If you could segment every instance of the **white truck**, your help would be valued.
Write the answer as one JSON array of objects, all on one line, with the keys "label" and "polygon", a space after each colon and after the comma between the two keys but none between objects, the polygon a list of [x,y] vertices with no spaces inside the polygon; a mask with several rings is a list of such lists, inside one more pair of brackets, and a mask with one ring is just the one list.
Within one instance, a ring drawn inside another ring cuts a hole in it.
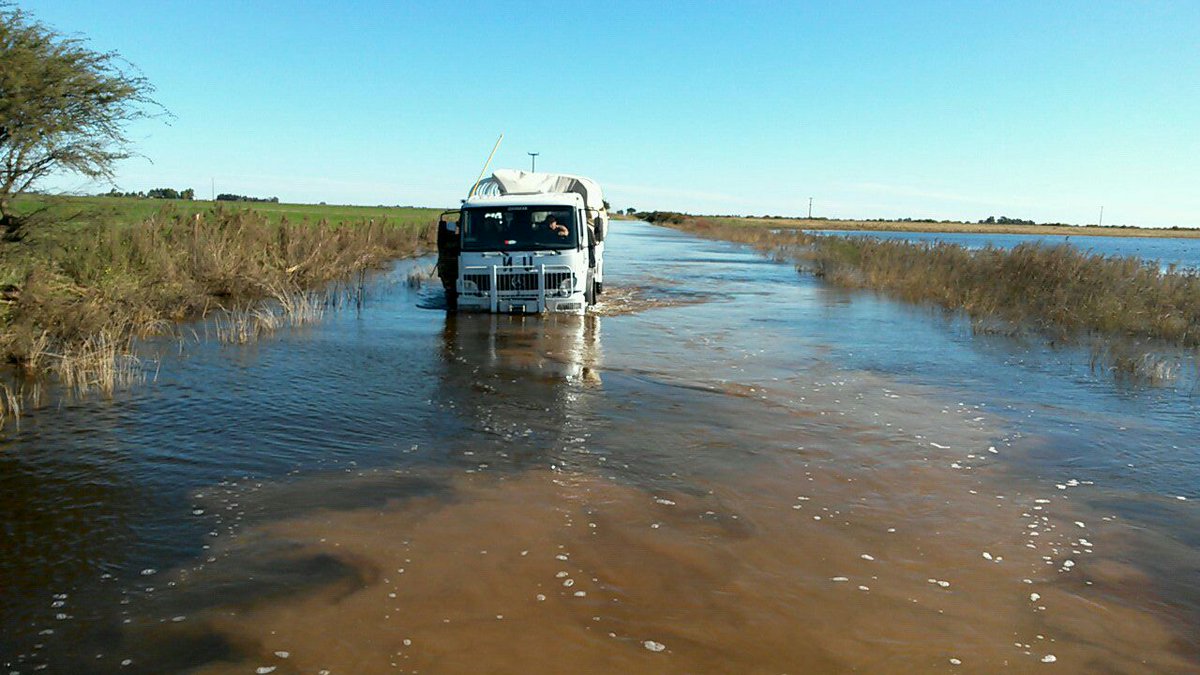
[{"label": "white truck", "polygon": [[527,172],[518,170],[496,170],[492,176],[476,183],[458,211],[448,211],[439,219],[438,242],[439,256],[438,271],[446,292],[447,308],[505,313],[584,313],[603,291],[603,247],[609,219],[599,184],[590,179],[571,175]]}]

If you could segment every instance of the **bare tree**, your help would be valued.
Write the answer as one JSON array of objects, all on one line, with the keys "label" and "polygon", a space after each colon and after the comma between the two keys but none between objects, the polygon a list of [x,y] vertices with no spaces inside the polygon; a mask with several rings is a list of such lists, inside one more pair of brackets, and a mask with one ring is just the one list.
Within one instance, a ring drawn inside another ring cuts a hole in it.
[{"label": "bare tree", "polygon": [[13,198],[34,188],[40,180],[59,172],[77,173],[91,179],[112,180],[115,163],[132,155],[124,129],[129,122],[166,112],[150,97],[154,88],[135,68],[116,53],[89,50],[83,38],[65,36],[39,22],[11,3],[0,0],[0,223],[9,237],[18,236],[22,220],[13,212]]}]

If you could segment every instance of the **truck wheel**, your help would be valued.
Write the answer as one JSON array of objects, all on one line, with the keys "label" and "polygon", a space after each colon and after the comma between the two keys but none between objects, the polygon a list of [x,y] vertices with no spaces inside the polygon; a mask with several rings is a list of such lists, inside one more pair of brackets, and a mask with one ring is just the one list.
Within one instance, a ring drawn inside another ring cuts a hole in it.
[{"label": "truck wheel", "polygon": [[596,284],[589,274],[585,290],[585,300],[587,307],[596,304]]},{"label": "truck wheel", "polygon": [[595,296],[599,296],[603,294],[603,282],[595,282],[594,287],[595,287],[594,294]]}]

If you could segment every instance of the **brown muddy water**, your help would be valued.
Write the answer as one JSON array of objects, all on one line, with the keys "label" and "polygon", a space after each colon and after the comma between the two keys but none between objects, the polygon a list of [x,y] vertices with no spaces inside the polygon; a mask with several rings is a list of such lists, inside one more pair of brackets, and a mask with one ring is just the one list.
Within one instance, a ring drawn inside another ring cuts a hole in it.
[{"label": "brown muddy water", "polygon": [[436,289],[407,287],[410,262],[379,281],[366,310],[334,312],[319,326],[286,332],[247,348],[192,343],[180,354],[163,345],[157,381],[113,400],[64,401],[27,417],[0,440],[3,539],[3,672],[381,673],[386,672],[1200,672],[1197,404],[1187,387],[1132,388],[1088,369],[1088,355],[973,334],[959,319],[828,288],[741,248],[625,221],[611,237],[610,292],[601,311],[583,318],[445,316]]}]

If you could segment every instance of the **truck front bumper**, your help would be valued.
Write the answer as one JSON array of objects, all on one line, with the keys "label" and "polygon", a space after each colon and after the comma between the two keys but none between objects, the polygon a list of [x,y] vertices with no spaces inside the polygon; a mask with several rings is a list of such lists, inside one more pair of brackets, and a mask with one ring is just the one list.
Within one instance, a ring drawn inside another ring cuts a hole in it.
[{"label": "truck front bumper", "polygon": [[458,307],[464,310],[487,311],[498,313],[567,313],[582,314],[586,311],[587,305],[580,281],[569,265],[539,265],[534,267],[464,266],[457,281]]},{"label": "truck front bumper", "polygon": [[587,308],[582,292],[574,296],[542,299],[535,296],[523,297],[518,296],[497,298],[494,307],[488,297],[468,296],[460,294],[458,300],[458,309],[465,311],[476,311],[512,314],[564,313],[583,314]]}]

